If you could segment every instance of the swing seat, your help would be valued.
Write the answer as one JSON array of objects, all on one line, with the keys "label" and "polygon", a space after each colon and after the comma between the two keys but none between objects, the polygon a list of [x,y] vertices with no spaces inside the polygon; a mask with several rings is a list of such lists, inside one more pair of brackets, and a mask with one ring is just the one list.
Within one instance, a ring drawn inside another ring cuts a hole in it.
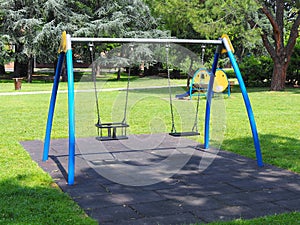
[{"label": "swing seat", "polygon": [[100,123],[102,124],[98,123],[94,125],[98,128],[116,128],[129,127],[129,125],[125,123],[121,122],[114,122],[110,123]]},{"label": "swing seat", "polygon": [[[115,122],[111,123],[98,123],[94,125],[98,128],[99,137],[96,137],[97,140],[102,141],[117,140],[128,139],[128,137],[126,135],[126,128],[130,126],[129,125],[125,123],[121,122]],[[118,128],[121,132],[121,136],[117,134],[117,130]],[[103,130],[106,130],[106,135],[103,135]]]},{"label": "swing seat", "polygon": [[119,140],[123,140],[128,139],[128,137],[123,135],[121,136],[114,136],[116,137],[108,136],[100,136],[96,137],[96,140],[100,141],[104,141]]},{"label": "swing seat", "polygon": [[168,134],[175,137],[188,136],[196,136],[201,134],[199,132],[191,131],[189,132],[172,132]]}]

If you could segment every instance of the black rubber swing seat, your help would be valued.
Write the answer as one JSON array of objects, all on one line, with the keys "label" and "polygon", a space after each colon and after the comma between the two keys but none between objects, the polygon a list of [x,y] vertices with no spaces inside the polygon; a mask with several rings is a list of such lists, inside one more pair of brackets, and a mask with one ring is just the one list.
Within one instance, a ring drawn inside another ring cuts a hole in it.
[{"label": "black rubber swing seat", "polygon": [[101,141],[106,141],[119,140],[123,140],[128,139],[128,137],[124,135],[120,135],[122,136],[114,136],[116,137],[112,136],[100,136],[96,137],[96,140]]},{"label": "black rubber swing seat", "polygon": [[120,128],[129,127],[129,125],[125,123],[119,122],[114,122],[110,123],[103,123],[100,124],[98,123],[94,125],[98,128]]},{"label": "black rubber swing seat", "polygon": [[198,132],[191,131],[189,132],[172,132],[168,134],[175,137],[188,136],[196,136],[201,134]]},{"label": "black rubber swing seat", "polygon": [[[129,138],[125,135],[124,134],[124,130],[122,129],[125,129],[130,126],[129,125],[125,123],[121,122],[115,122],[111,123],[99,123],[95,124],[96,127],[101,130],[100,135],[101,133],[101,135],[96,138],[97,140],[101,141],[118,140],[127,139]],[[102,130],[106,129],[107,130],[107,134],[106,136],[102,135],[102,132]],[[117,129],[120,128],[121,128],[121,135],[117,135]],[[126,135],[126,132],[125,133]]]}]

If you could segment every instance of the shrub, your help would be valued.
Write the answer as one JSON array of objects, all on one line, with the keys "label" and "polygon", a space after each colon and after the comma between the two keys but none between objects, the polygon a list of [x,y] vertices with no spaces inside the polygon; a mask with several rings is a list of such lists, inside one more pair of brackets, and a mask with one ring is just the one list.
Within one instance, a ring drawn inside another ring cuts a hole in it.
[{"label": "shrub", "polygon": [[266,56],[254,57],[256,56],[251,55],[246,57],[245,57],[240,64],[240,69],[243,76],[244,81],[247,86],[269,86],[271,80],[273,68],[273,62],[271,58]]},{"label": "shrub", "polygon": [[228,79],[232,78],[236,78],[236,77],[235,73],[233,69],[224,69],[224,70],[226,74]]},{"label": "shrub", "polygon": [[300,53],[300,39],[298,39],[296,44],[292,55],[291,58],[287,73],[287,81],[290,85],[291,84],[299,83],[300,79],[299,63]]}]

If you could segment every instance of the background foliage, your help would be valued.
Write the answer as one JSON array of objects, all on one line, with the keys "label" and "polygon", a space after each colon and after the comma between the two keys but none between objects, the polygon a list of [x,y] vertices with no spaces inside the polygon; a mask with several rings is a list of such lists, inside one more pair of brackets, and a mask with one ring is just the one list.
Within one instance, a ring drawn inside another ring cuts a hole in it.
[{"label": "background foliage", "polygon": [[[228,33],[235,47],[236,55],[240,62],[248,61],[245,65],[250,63],[248,55],[256,57],[260,64],[264,65],[264,56],[268,56],[273,60],[272,80],[278,80],[282,83],[279,76],[289,83],[294,84],[298,82],[299,78],[297,66],[297,48],[291,57],[295,37],[297,37],[300,20],[299,9],[295,0],[284,1],[254,0],[241,1],[237,0],[208,0],[204,1],[194,0],[183,1],[179,0],[96,0],[86,0],[82,1],[72,0],[39,0],[35,1],[9,0],[0,0],[0,33],[3,37],[0,38],[1,54],[0,65],[14,57],[16,64],[17,74],[29,74],[32,59],[35,55],[39,61],[53,63],[56,58],[56,54],[61,32],[65,30],[74,36],[105,37],[164,37],[172,35],[178,38],[217,39],[222,33]],[[201,55],[201,46],[188,46],[193,51]],[[87,55],[87,48],[80,46],[78,53]],[[4,46],[12,44],[16,47],[14,53]],[[206,51],[207,55],[212,55],[214,50],[208,45]],[[252,80],[253,75],[245,75],[246,79]],[[99,50],[107,48],[107,46],[98,46]],[[282,85],[278,84],[276,88],[281,89]],[[261,75],[257,75],[259,80],[263,79]],[[286,73],[287,65],[291,66]],[[211,57],[205,57],[206,62]],[[267,80],[270,74],[265,74]]]}]

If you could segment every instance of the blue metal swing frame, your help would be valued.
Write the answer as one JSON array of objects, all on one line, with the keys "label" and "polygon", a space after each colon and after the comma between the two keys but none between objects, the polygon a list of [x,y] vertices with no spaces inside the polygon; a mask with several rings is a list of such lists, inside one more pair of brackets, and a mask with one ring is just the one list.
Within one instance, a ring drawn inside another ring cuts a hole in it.
[{"label": "blue metal swing frame", "polygon": [[207,150],[209,147],[209,140],[211,104],[213,93],[214,76],[216,71],[219,57],[222,51],[226,51],[236,75],[242,94],[246,108],[251,128],[256,154],[257,166],[262,167],[263,163],[259,139],[256,125],[253,112],[246,88],[240,71],[234,55],[232,46],[228,38],[224,37],[218,40],[172,39],[143,39],[121,38],[73,38],[69,35],[65,35],[65,40],[63,41],[66,45],[59,54],[58,63],[56,69],[48,115],[44,145],[43,156],[43,161],[48,160],[53,119],[59,80],[64,60],[66,58],[68,82],[68,97],[69,141],[68,178],[68,184],[73,186],[75,175],[75,112],[74,105],[75,101],[74,92],[74,76],[73,69],[72,46],[72,42],[99,42],[122,43],[165,43],[188,44],[213,44],[217,46],[212,67],[212,70],[207,90],[204,136],[204,146]]}]

